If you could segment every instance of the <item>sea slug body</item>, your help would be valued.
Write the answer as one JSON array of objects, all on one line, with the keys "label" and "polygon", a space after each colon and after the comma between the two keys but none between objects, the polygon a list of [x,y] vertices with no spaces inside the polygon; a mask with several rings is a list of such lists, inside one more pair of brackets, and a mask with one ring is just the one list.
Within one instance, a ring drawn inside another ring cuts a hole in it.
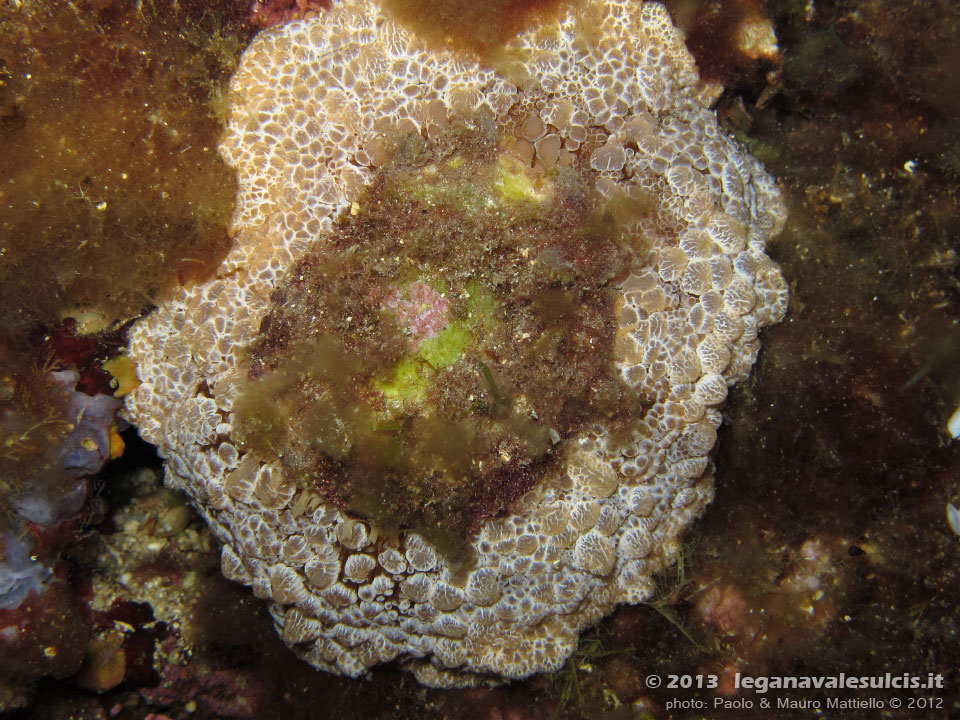
[{"label": "sea slug body", "polygon": [[580,632],[621,604],[641,602],[653,593],[653,575],[675,559],[680,537],[713,497],[712,451],[728,388],[746,377],[759,352],[758,332],[785,314],[788,288],[764,247],[783,225],[786,211],[771,176],[719,129],[690,57],[662,5],[634,0],[584,0],[547,25],[517,35],[490,63],[427,46],[372,4],[350,0],[322,16],[264,30],[249,47],[232,82],[230,123],[220,151],[239,174],[234,246],[213,280],[183,289],[133,327],[129,350],[142,382],[126,399],[126,414],[166,460],[167,482],[187,492],[221,541],[223,573],[268,601],[281,636],[305,660],[325,670],[357,677],[379,663],[398,659],[427,684],[446,686],[557,669],[572,652]]}]

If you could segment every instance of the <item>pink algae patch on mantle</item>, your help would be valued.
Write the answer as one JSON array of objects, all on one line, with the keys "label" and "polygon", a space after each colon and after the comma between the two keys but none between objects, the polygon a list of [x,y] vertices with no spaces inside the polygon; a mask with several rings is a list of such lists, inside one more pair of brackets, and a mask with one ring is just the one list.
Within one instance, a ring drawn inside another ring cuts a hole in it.
[{"label": "pink algae patch on mantle", "polygon": [[395,290],[386,298],[386,306],[396,311],[400,323],[409,334],[414,350],[418,350],[423,342],[436,336],[449,325],[449,302],[446,297],[424,282],[418,281],[412,284],[406,292]]},{"label": "pink algae patch on mantle", "polygon": [[266,28],[302,19],[317,14],[321,11],[331,9],[331,0],[252,0],[248,17],[250,24],[259,27]]}]

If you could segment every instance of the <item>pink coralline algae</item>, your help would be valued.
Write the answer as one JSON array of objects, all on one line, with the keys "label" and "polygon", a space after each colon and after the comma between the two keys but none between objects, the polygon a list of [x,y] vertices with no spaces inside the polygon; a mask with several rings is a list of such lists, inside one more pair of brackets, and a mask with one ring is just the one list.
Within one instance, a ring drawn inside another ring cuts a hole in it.
[{"label": "pink coralline algae", "polygon": [[265,28],[305,18],[314,13],[331,8],[329,0],[253,0],[250,9],[249,20],[252,25]]},{"label": "pink coralline algae", "polygon": [[62,563],[56,573],[44,567],[45,574],[26,596],[21,598],[17,606],[0,608],[0,682],[12,678],[33,678],[43,676],[65,677],[76,671],[80,665],[90,633],[89,622],[82,602],[78,602],[73,589],[61,576],[66,575]]},{"label": "pink coralline algae", "polygon": [[728,583],[710,586],[703,594],[696,605],[697,612],[705,624],[729,639],[747,645],[755,639],[759,631],[758,622],[740,589],[733,585]]},{"label": "pink coralline algae", "polygon": [[[263,717],[268,701],[266,690],[254,675],[240,671],[205,669],[194,664],[172,662],[165,660],[157,665],[162,678],[159,686],[141,690],[142,697],[156,706],[167,706],[177,703],[194,702],[201,712],[232,718],[250,718]],[[168,654],[177,647],[177,639],[171,636],[161,645],[161,654]]]},{"label": "pink coralline algae", "polygon": [[414,349],[418,349],[422,342],[436,336],[440,332],[449,324],[449,302],[446,297],[427,284],[419,281],[413,283],[407,292],[403,293],[396,291],[387,299],[386,305],[396,311],[400,323],[409,333]]},{"label": "pink coralline algae", "polygon": [[697,579],[703,590],[696,601],[694,615],[711,633],[716,633],[724,650],[716,663],[702,670],[721,675],[718,692],[725,695],[738,694],[733,678],[736,672],[762,673],[772,661],[777,648],[788,646],[800,651],[823,642],[837,622],[838,608],[850,578],[839,561],[846,555],[846,543],[842,538],[814,537],[797,546],[781,548],[782,565],[777,581],[750,582],[726,568],[717,574],[705,573]]}]

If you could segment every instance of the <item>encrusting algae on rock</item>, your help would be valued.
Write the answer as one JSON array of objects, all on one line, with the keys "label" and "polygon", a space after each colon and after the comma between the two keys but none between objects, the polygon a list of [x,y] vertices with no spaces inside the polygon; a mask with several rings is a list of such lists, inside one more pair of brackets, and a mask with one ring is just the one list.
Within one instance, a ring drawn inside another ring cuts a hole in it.
[{"label": "encrusting algae on rock", "polygon": [[345,2],[321,17],[267,30],[247,49],[232,85],[231,121],[220,151],[239,173],[236,243],[213,280],[187,289],[134,326],[129,347],[142,384],[127,397],[127,414],[167,460],[167,481],[188,493],[223,543],[223,573],[272,601],[271,612],[285,641],[316,667],[353,676],[396,658],[431,685],[465,684],[493,676],[520,677],[561,666],[583,630],[621,603],[640,603],[653,592],[653,575],[675,559],[680,536],[712,498],[711,452],[728,386],[746,377],[759,349],[757,330],[783,317],[787,287],[763,248],[783,224],[784,209],[771,178],[719,130],[682,41],[660,4],[595,0],[577,4],[542,27],[519,34],[487,61],[426,44],[367,2]]}]

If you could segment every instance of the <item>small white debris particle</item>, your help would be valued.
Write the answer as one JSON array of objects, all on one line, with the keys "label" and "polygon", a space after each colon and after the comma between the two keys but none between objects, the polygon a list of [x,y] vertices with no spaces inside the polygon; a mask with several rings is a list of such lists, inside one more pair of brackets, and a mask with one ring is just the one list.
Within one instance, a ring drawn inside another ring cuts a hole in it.
[{"label": "small white debris particle", "polygon": [[953,532],[959,536],[960,536],[960,509],[951,503],[947,503],[946,508],[947,519]]},{"label": "small white debris particle", "polygon": [[948,431],[953,439],[960,438],[960,407],[959,405],[949,419],[947,425]]}]

